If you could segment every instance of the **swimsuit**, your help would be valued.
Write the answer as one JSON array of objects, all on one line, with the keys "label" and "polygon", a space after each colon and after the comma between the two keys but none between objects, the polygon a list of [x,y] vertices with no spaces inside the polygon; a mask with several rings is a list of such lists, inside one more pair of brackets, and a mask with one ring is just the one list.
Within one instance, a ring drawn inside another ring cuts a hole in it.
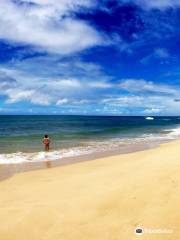
[{"label": "swimsuit", "polygon": [[45,138],[43,141],[43,142],[45,145],[49,145],[49,138]]}]

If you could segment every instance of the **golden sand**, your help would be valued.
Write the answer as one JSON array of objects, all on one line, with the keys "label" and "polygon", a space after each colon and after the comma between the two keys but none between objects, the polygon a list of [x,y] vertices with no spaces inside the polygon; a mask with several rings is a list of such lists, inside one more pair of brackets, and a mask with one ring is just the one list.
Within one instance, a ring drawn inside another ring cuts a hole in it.
[{"label": "golden sand", "polygon": [[[131,240],[135,239],[176,240],[180,240],[180,140],[166,144],[154,149],[128,154],[104,158],[92,161],[75,164],[61,167],[22,173],[16,175],[4,181],[0,181],[0,240]],[[135,235],[134,230],[137,226],[144,228],[144,233],[140,236]]]}]

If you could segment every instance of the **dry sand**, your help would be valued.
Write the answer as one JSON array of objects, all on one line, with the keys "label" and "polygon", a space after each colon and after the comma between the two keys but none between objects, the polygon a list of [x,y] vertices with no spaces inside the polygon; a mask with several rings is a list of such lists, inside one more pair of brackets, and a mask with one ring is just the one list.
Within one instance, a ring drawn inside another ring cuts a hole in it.
[{"label": "dry sand", "polygon": [[[154,149],[133,153],[99,159],[94,161],[84,162],[66,166],[17,174],[10,178],[0,182],[0,239],[4,240],[114,240],[153,239],[160,240],[176,240],[180,239],[180,212],[179,208],[180,202],[180,140],[166,144]],[[140,236],[135,235],[134,230],[136,226],[140,226],[144,228],[145,233]]]}]

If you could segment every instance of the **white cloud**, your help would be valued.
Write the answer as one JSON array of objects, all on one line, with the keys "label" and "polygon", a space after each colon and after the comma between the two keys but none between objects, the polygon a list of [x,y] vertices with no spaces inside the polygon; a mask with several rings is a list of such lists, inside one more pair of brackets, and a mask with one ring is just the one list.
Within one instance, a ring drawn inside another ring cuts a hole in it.
[{"label": "white cloud", "polygon": [[15,89],[10,88],[4,92],[4,95],[8,96],[8,99],[6,101],[7,104],[18,103],[16,102],[27,101],[36,104],[41,105],[45,105],[45,106],[50,104],[51,102],[51,97],[48,95],[43,94],[38,92],[34,90]]},{"label": "white cloud", "polygon": [[16,87],[17,82],[16,81],[14,78],[8,76],[5,72],[1,71],[0,72],[0,92],[2,92],[11,87]]},{"label": "white cloud", "polygon": [[[38,57],[31,59],[30,58],[19,61],[13,62],[0,66],[0,74],[2,71],[2,76],[5,76],[5,80],[10,79],[14,79],[16,85],[15,87],[17,91],[34,91],[30,96],[19,96],[15,97],[10,94],[14,85],[8,83],[7,89],[10,89],[10,91],[2,92],[0,94],[6,96],[7,96],[7,102],[12,103],[23,101],[27,101],[36,104],[46,105],[50,104],[55,106],[59,99],[68,99],[68,103],[63,103],[67,105],[89,104],[92,100],[95,101],[109,90],[115,86],[111,83],[112,77],[105,74],[103,70],[99,65],[89,62],[85,62],[77,58],[66,57],[65,61],[56,56],[49,56],[47,57]],[[61,105],[61,102],[57,103]]]},{"label": "white cloud", "polygon": [[7,101],[6,102],[6,103],[10,103],[8,104],[18,102],[24,100],[29,100],[29,98],[31,98],[34,93],[34,91],[32,90],[23,90],[25,91],[21,90],[9,89],[6,91],[6,93],[8,96],[9,97]]},{"label": "white cloud", "polygon": [[6,40],[16,43],[27,44],[36,47],[40,50],[61,54],[67,54],[82,50],[86,48],[104,43],[103,42],[101,35],[92,27],[87,23],[83,21],[72,18],[70,14],[72,10],[76,11],[80,7],[86,7],[90,6],[90,1],[73,0],[61,1],[40,1],[42,0],[27,1],[25,2],[37,3],[39,4],[31,5],[17,4],[11,0],[0,0],[0,38]]},{"label": "white cloud", "polygon": [[66,104],[69,102],[68,99],[64,98],[65,99],[59,99],[56,103],[57,106],[61,105]]},{"label": "white cloud", "polygon": [[102,100],[102,103],[110,105],[127,106],[138,106],[142,105],[144,98],[139,96],[123,96],[121,97],[116,97],[106,98]]},{"label": "white cloud", "polygon": [[173,94],[177,94],[177,90],[175,87],[163,84],[157,84],[151,81],[146,81],[143,79],[125,79],[124,81],[123,79],[119,85],[120,88],[126,90],[130,92],[147,92],[156,93]]},{"label": "white cloud", "polygon": [[58,89],[61,88],[80,88],[81,86],[81,82],[79,80],[75,79],[53,79],[47,83],[45,84],[50,85],[48,86],[52,88],[54,85],[54,88]]},{"label": "white cloud", "polygon": [[76,8],[79,7],[89,7],[94,5],[94,3],[90,0],[23,0],[23,2],[30,3],[38,4],[42,6],[49,6],[50,9],[53,8],[57,9],[62,13],[60,14],[65,13],[70,9]]},{"label": "white cloud", "polygon": [[89,87],[103,89],[114,87],[112,86],[114,85],[108,82],[96,81],[98,82],[93,81],[91,82],[90,82],[87,84]]},{"label": "white cloud", "polygon": [[74,100],[72,99],[62,98],[64,99],[58,99],[56,103],[56,106],[60,106],[69,104],[70,105],[75,105],[79,106],[78,105],[86,104],[90,104],[93,102],[86,99],[75,100],[74,98]]},{"label": "white cloud", "polygon": [[89,104],[93,102],[91,101],[86,99],[83,99],[75,101],[72,103],[80,105],[83,104]]},{"label": "white cloud", "polygon": [[156,114],[161,112],[163,110],[159,108],[152,108],[150,109],[145,109],[144,112],[146,114]]},{"label": "white cloud", "polygon": [[[102,112],[105,111],[113,114],[111,110],[115,113],[120,114],[152,114],[156,115],[161,114],[173,114],[180,111],[180,103],[176,100],[179,99],[180,89],[176,86],[165,84],[156,83],[152,81],[147,81],[143,79],[123,79],[119,82],[112,82],[112,78],[104,73],[102,68],[95,64],[84,62],[79,60],[73,61],[57,61],[57,59],[45,61],[38,57],[37,62],[32,62],[27,59],[12,65],[0,66],[0,95],[6,97],[7,109],[9,108],[10,104],[14,104],[20,102],[31,103],[33,104],[31,108],[34,109],[40,105],[50,106],[54,110],[58,110],[58,112],[62,110],[73,109],[74,112],[82,112],[81,109],[91,109],[91,111],[95,111],[95,109],[102,109]],[[41,62],[41,67],[39,67],[38,62]]]},{"label": "white cloud", "polygon": [[[59,59],[53,57],[49,59],[37,58],[36,61],[25,60],[18,62],[0,66],[0,95],[7,96],[6,103],[11,104],[24,101],[39,105],[62,105],[69,104],[77,105],[88,104],[95,98],[99,98],[103,91],[107,91],[111,84],[108,80],[112,79],[104,74],[100,66],[92,63],[88,63],[77,60],[75,61],[69,60],[61,62]],[[94,78],[98,78],[98,82],[95,82]],[[100,93],[96,94],[97,90]]]}]

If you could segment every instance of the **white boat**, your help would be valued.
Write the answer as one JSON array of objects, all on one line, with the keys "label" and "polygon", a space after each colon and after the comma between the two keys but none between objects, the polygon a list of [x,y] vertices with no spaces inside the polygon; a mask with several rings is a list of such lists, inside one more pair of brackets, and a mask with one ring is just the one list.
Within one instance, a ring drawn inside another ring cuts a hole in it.
[{"label": "white boat", "polygon": [[146,117],[146,120],[154,120],[154,118],[152,117]]}]

